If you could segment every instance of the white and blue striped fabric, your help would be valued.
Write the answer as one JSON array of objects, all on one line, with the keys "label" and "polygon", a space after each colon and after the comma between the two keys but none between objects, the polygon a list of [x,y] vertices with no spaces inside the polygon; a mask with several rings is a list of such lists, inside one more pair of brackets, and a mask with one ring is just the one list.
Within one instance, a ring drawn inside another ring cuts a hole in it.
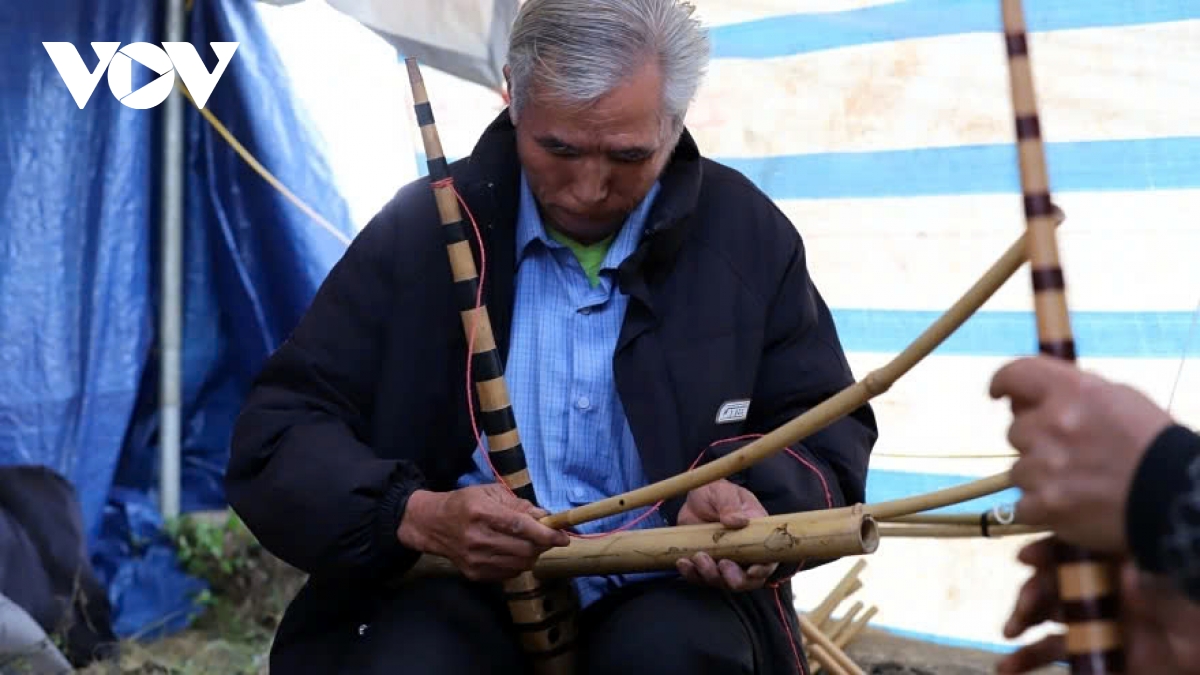
[{"label": "white and blue striped fabric", "polygon": [[[890,359],[954,301],[1024,230],[998,0],[693,0],[712,31],[714,61],[688,122],[703,152],[744,172],[787,212],[806,241],[811,271],[831,307],[858,377]],[[1200,291],[1200,25],[1199,0],[1025,0],[1025,8],[1052,190],[1068,217],[1059,234],[1081,366],[1139,387],[1191,425],[1200,426],[1200,329],[1195,324]],[[1012,459],[987,457],[1006,453],[1007,406],[987,398],[987,381],[1003,362],[1036,351],[1028,267],[1023,269],[956,335],[875,402],[882,433],[869,477],[868,499],[877,501],[925,492],[1005,470]],[[1027,572],[1013,560],[1022,540],[885,540],[863,573],[864,589],[852,598],[880,608],[872,624],[941,641],[1007,649],[1000,630]],[[331,154],[363,221],[402,183],[421,172],[419,142],[401,64],[378,56],[379,46],[366,39],[340,47],[338,67],[319,82],[296,77],[330,142]],[[504,104],[497,93],[427,70],[426,78],[446,153],[461,158]],[[852,563],[849,559],[803,575],[795,581],[799,609],[817,604]],[[1012,491],[947,510],[972,513],[1016,499]],[[372,84],[365,92],[340,81],[349,71]],[[287,32],[300,59],[303,28],[293,24]]]}]

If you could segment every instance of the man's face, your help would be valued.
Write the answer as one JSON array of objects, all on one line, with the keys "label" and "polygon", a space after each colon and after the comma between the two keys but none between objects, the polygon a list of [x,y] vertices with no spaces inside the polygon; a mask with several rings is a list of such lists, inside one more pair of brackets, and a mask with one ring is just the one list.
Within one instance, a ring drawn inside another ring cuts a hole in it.
[{"label": "man's face", "polygon": [[632,210],[642,201],[663,169],[673,150],[661,110],[661,80],[658,67],[650,64],[590,107],[580,110],[537,100],[536,87],[520,113],[517,126],[517,144],[519,157],[546,224],[584,243],[600,240],[617,230]]}]

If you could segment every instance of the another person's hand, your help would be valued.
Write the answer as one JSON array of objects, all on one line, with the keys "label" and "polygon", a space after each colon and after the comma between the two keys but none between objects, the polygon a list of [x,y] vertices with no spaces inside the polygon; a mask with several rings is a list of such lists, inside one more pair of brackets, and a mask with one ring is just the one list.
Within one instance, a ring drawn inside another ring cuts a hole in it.
[{"label": "another person's hand", "polygon": [[[727,480],[721,479],[690,492],[677,520],[679,525],[714,523],[718,522],[729,529],[740,529],[746,527],[750,520],[768,515],[755,495],[750,491]],[[761,588],[777,568],[778,564],[754,565],[745,568],[729,560],[716,561],[706,553],[698,553],[690,557],[677,561],[677,568],[681,575],[690,582],[735,591],[745,591]]]},{"label": "another person's hand", "polygon": [[1007,439],[1022,455],[1009,472],[1015,485],[1023,494],[1016,507],[1020,523],[1050,528],[1065,541],[1097,552],[1120,553],[1127,551],[1126,508],[1130,487],[1141,458],[1157,435],[1173,422],[1169,414],[1148,398],[1132,388],[1083,371],[1068,362],[1042,356],[1020,359],[999,369],[990,385],[992,398],[1009,397],[1014,417]]},{"label": "another person's hand", "polygon": [[[1120,617],[1126,663],[1125,672],[1161,675],[1200,675],[1200,634],[1194,629],[1200,622],[1200,605],[1191,602],[1167,581],[1145,575],[1130,561],[1121,566]],[[1021,589],[1013,612],[1004,628],[1005,637],[1014,640],[1031,628],[1047,622],[1063,622],[1058,595],[1057,577],[1050,539],[1043,539],[1027,546],[1019,554],[1019,560],[1034,567],[1034,574]],[[997,673],[1012,674],[1029,672],[1067,658],[1064,636],[1060,633],[1047,636],[1021,648],[998,663]]]},{"label": "another person's hand", "polygon": [[550,548],[569,545],[569,536],[564,532],[549,528],[538,521],[548,513],[524,500],[515,497],[501,484],[488,484],[444,492],[416,491],[409,499],[397,535],[401,543],[412,549],[448,558],[467,578],[476,581],[496,581],[511,578],[531,569],[539,556]]}]

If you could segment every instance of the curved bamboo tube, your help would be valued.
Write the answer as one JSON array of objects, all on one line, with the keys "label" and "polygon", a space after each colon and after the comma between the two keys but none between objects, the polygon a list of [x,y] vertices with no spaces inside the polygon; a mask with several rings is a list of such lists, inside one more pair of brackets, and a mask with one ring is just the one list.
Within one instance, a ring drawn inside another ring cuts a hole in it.
[{"label": "curved bamboo tube", "polygon": [[[733,530],[718,524],[689,525],[617,532],[600,539],[573,539],[568,546],[549,550],[540,556],[531,574],[539,579],[557,579],[575,577],[675,570],[679,559],[704,551],[716,560],[729,559],[742,565],[780,563],[793,563],[875,553],[879,542],[878,525],[860,505],[839,516],[820,519],[805,518],[809,513],[776,515],[754,519],[744,528]],[[404,580],[433,576],[459,575],[459,571],[447,559],[426,555],[405,575]]]},{"label": "curved bamboo tube", "polygon": [[[1038,348],[1041,354],[1073,362],[1077,358],[1067,303],[1065,279],[1060,261],[1050,188],[1041,135],[1038,109],[1021,0],[1002,0],[1002,14],[1012,103],[1015,120],[1019,165],[1037,325]],[[1065,643],[1072,673],[1095,675],[1124,672],[1126,663],[1119,617],[1118,576],[1113,563],[1089,552],[1062,544],[1057,547],[1059,589],[1063,615],[1067,628]]]},{"label": "curved bamboo tube", "polygon": [[[468,236],[469,228],[462,217],[457,194],[442,147],[420,68],[415,58],[407,58],[406,63],[415,109],[427,157],[430,183],[435,197],[454,283],[455,299],[469,347],[471,366],[467,374],[474,382],[479,402],[480,425],[487,437],[488,457],[500,480],[517,496],[538,505],[504,377],[504,369],[491,327],[488,309],[482,301],[480,281]],[[569,583],[544,586],[528,572],[504,583],[504,594],[523,649],[530,656],[538,675],[570,675],[575,669],[574,663],[578,601]]]},{"label": "curved bamboo tube", "polygon": [[[732,453],[691,470],[638,489],[543,517],[542,522],[551,528],[562,529],[610,516],[684,494],[696,488],[739,472],[826,427],[884,392],[953,333],[1009,279],[1028,257],[1024,233],[948,311],[941,316],[905,349],[888,363],[808,411]],[[1060,224],[1066,217],[1054,206],[1055,217]]]}]

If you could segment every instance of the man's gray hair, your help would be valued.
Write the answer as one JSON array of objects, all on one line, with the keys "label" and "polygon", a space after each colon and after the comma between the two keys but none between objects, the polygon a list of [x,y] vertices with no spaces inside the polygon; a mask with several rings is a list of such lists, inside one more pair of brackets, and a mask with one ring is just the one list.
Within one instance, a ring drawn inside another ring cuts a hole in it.
[{"label": "man's gray hair", "polygon": [[557,103],[583,107],[604,96],[651,59],[656,59],[662,73],[664,121],[677,133],[681,132],[686,113],[698,90],[709,60],[709,40],[699,21],[693,18],[694,6],[677,0],[527,0],[516,18],[510,37],[508,59],[512,89],[511,111],[515,123],[533,90]]}]

